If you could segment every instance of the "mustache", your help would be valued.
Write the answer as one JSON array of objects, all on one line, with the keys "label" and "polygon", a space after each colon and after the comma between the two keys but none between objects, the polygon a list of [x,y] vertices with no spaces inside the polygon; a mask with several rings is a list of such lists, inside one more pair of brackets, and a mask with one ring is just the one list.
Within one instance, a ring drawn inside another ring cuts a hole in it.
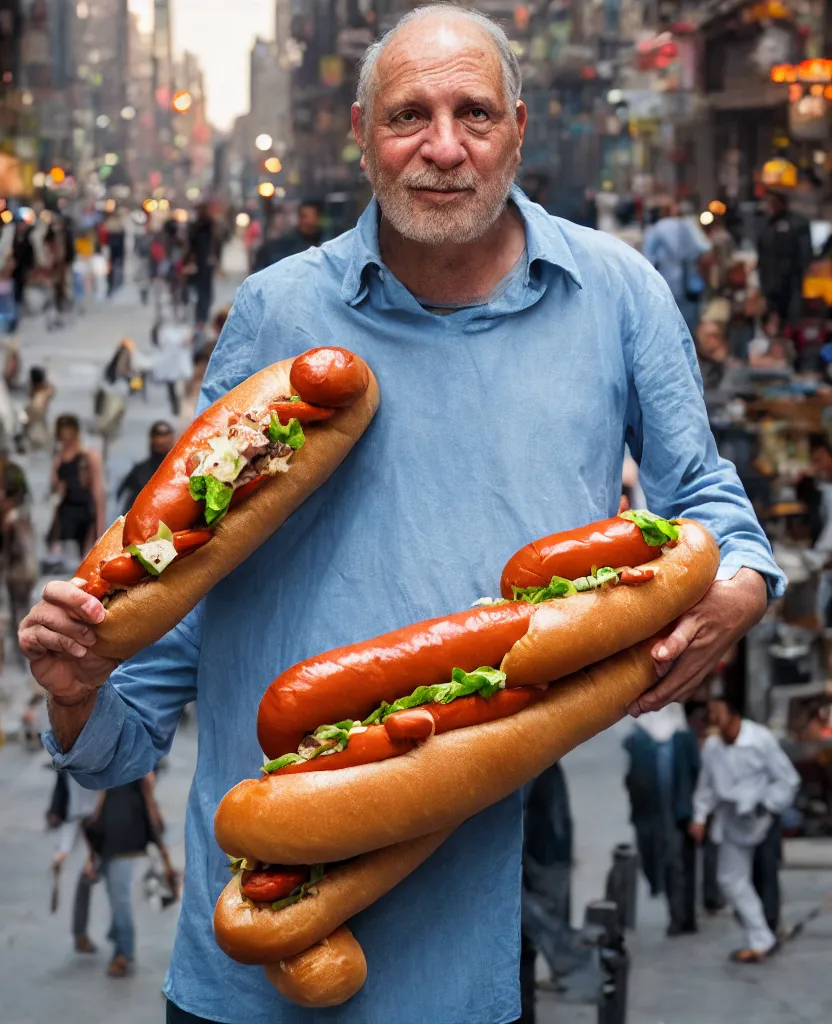
[{"label": "mustache", "polygon": [[425,170],[420,172],[400,177],[400,183],[406,187],[414,190],[453,191],[470,189],[475,190],[479,183],[479,176],[470,171],[458,172],[438,172],[431,170]]}]

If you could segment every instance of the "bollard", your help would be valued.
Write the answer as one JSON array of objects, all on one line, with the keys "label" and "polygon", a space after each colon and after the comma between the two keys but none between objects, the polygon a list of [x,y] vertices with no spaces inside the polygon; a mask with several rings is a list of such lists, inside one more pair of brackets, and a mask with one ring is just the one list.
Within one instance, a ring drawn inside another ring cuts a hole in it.
[{"label": "bollard", "polygon": [[605,975],[605,979],[598,1008],[597,1024],[625,1024],[627,1012],[629,957],[624,944],[624,933],[620,923],[619,907],[610,900],[590,902],[586,907],[585,925],[597,934],[601,953],[601,960]]},{"label": "bollard", "polygon": [[613,863],[607,876],[605,895],[606,900],[616,903],[618,907],[618,917],[620,928],[633,930],[636,925],[638,854],[633,845],[622,843],[616,845],[613,850]]}]

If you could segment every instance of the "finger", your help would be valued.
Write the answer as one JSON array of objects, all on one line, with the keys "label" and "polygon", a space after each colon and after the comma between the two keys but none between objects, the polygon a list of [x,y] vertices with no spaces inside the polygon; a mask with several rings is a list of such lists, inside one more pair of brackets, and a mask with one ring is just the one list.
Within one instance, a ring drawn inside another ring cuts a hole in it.
[{"label": "finger", "polygon": [[25,632],[37,625],[44,626],[54,632],[66,635],[88,647],[92,647],[96,641],[96,636],[94,630],[84,623],[75,618],[62,607],[42,602],[33,608],[22,627],[21,631]]},{"label": "finger", "polygon": [[72,583],[64,581],[49,581],[43,592],[43,602],[63,607],[73,615],[92,624],[100,623],[104,618],[106,613],[100,601],[80,589]]},{"label": "finger", "polygon": [[629,500],[626,494],[622,494],[619,504],[618,513],[619,515],[629,510],[630,507]]},{"label": "finger", "polygon": [[680,657],[694,639],[700,627],[700,623],[695,615],[688,613],[680,618],[671,633],[665,638],[658,641],[651,651],[651,655],[656,663],[665,663],[673,661]]},{"label": "finger", "polygon": [[685,700],[704,680],[711,668],[713,658],[706,650],[690,649],[688,654],[679,659],[673,668],[659,684],[642,694],[629,710],[632,715],[633,710],[640,713],[658,710],[671,702]]},{"label": "finger", "polygon": [[80,643],[65,634],[52,631],[45,626],[37,624],[28,628],[25,638],[21,642],[21,648],[31,660],[35,660],[27,653],[29,649],[35,650],[39,649],[44,653],[50,653],[68,654],[76,658],[80,658],[87,654],[87,648]]}]

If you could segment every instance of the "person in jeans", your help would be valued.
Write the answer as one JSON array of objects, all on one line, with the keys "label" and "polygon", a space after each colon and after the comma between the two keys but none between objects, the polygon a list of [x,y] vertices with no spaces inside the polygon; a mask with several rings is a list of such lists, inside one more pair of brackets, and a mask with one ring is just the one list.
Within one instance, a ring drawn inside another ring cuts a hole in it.
[{"label": "person in jeans", "polygon": [[112,917],[108,938],[114,945],[113,956],[107,970],[108,976],[120,978],[128,974],[134,959],[135,939],[131,893],[134,861],[145,854],[150,843],[157,845],[162,856],[169,886],[176,891],[176,877],[162,837],[164,826],[154,794],[154,773],[150,772],[141,779],[101,793],[95,811],[84,827],[91,855],[84,870],[90,877],[104,878]]},{"label": "person in jeans", "polygon": [[[55,831],[55,846],[52,865],[53,874],[52,913],[56,912],[58,907],[60,875],[67,857],[84,831],[84,824],[95,812],[100,795],[84,788],[67,772],[58,772],[47,816],[48,823]],[[91,954],[97,953],[97,947],[88,936],[88,928],[91,888],[96,880],[95,872],[87,860],[79,874],[75,889],[71,927],[76,952]]]}]

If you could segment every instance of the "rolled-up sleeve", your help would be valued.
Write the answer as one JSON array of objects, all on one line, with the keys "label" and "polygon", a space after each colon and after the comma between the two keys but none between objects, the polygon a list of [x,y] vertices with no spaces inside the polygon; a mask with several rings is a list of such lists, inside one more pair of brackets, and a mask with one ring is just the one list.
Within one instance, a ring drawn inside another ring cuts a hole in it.
[{"label": "rolled-up sleeve", "polygon": [[747,497],[733,464],[719,456],[710,427],[702,394],[702,385],[692,339],[668,289],[658,274],[644,266],[645,280],[631,318],[632,384],[627,417],[627,443],[640,468],[640,481],[651,509],[668,516],[688,516],[704,524],[718,540],[721,556],[719,579],[731,578],[742,567],[752,568],[765,577],[770,600],[783,595],[787,581],[773,559],[770,545]]},{"label": "rolled-up sleeve", "polygon": [[196,699],[201,610],[199,605],[183,621],[160,640],[121,665],[99,691],[92,715],[69,752],[63,753],[52,731],[43,734],[43,742],[52,757],[55,769],[68,769],[81,785],[91,789],[104,789],[128,783],[147,774],[170,749],[184,706]]}]

